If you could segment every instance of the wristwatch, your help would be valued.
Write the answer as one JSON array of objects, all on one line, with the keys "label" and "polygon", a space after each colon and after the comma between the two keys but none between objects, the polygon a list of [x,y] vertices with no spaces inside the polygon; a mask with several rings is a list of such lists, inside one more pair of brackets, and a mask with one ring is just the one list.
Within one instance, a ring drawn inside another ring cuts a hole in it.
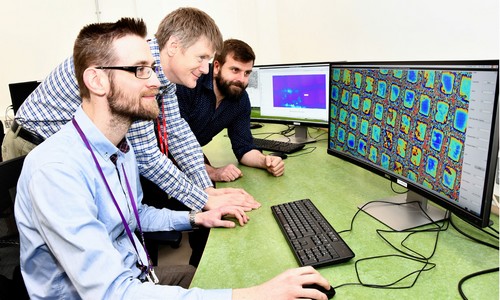
[{"label": "wristwatch", "polygon": [[197,229],[200,227],[195,223],[195,219],[197,212],[198,214],[198,211],[192,210],[189,213],[189,221],[192,228],[193,229]]}]

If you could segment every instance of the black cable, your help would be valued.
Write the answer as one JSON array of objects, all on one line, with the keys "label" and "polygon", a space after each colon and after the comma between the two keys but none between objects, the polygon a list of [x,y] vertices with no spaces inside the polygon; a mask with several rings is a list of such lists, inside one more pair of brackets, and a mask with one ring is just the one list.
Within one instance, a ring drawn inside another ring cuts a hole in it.
[{"label": "black cable", "polygon": [[[448,217],[442,226],[430,218],[421,206],[420,202],[416,201],[422,211],[435,227],[421,230],[406,230],[402,231],[386,230],[376,229],[377,234],[394,249],[404,255],[389,255],[377,256],[359,259],[355,263],[355,267],[358,283],[347,283],[336,286],[335,289],[345,286],[355,285],[372,288],[395,289],[403,289],[413,287],[422,272],[429,271],[437,265],[428,261],[432,258],[436,251],[440,232],[448,229],[450,223],[455,230],[477,243],[499,250],[498,246],[480,240],[472,236],[467,234],[458,228],[453,221],[451,215],[447,211]],[[420,270],[416,270],[407,274],[401,278],[391,283],[382,285],[364,283],[359,276],[358,264],[363,261],[380,258],[384,258],[388,257],[401,257],[424,264]],[[427,257],[408,247],[405,243],[412,235],[423,232],[436,232],[436,237],[432,253]],[[405,232],[409,234],[401,241],[400,245],[412,253],[411,254],[401,250],[384,237],[384,233],[403,233]],[[461,279],[458,284],[458,289],[462,298],[466,300],[467,298],[463,292],[462,287],[465,281],[478,276],[499,271],[499,267],[481,271],[466,276]],[[394,203],[386,201],[369,201],[359,208],[351,220],[349,229],[337,232],[340,234],[353,230],[354,225],[354,221],[359,212],[366,206],[373,203],[385,203],[398,205],[411,203],[412,202],[402,203]],[[411,285],[407,286],[393,286],[414,274],[417,274]],[[481,229],[485,233],[497,239],[498,237],[489,232]],[[391,188],[393,192],[399,194],[394,189],[391,181]],[[497,233],[499,232],[490,226],[488,227],[493,231]]]},{"label": "black cable", "polygon": [[[376,231],[379,236],[385,241],[394,249],[402,254],[407,255],[413,258],[418,259],[428,260],[432,258],[437,248],[437,244],[439,237],[439,233],[448,229],[449,222],[445,222],[442,226],[437,222],[432,219],[426,212],[424,208],[421,206],[421,202],[417,201],[409,201],[411,202],[397,203],[391,203],[397,205],[402,205],[414,203],[418,204],[421,211],[430,222],[429,225],[434,225],[434,228],[418,229],[409,229],[400,231],[388,230],[377,229]],[[430,232],[436,232],[436,237],[435,242],[432,253],[427,257],[413,250],[404,244],[412,236],[419,233],[428,233]],[[408,253],[401,250],[386,239],[383,235],[383,233],[397,233],[399,234],[404,233],[408,233],[401,243],[402,247],[413,253],[413,254]]]},{"label": "black cable", "polygon": [[[328,133],[329,132],[325,131],[319,134],[315,137],[313,137],[308,133],[310,137],[316,140],[316,141],[320,141],[318,138]],[[321,139],[321,141],[323,140],[328,140],[328,137],[324,139]],[[319,130],[319,128],[315,128],[318,130]]]},{"label": "black cable", "polygon": [[408,189],[407,189],[404,191],[399,192],[395,190],[393,184],[395,183],[391,181],[390,184],[391,189],[394,193],[399,194],[404,194],[408,192]]},{"label": "black cable", "polygon": [[[448,222],[445,222],[442,226],[440,225],[429,217],[418,201],[416,201],[423,212],[435,227],[428,229],[398,231],[390,230],[383,230],[377,229],[376,231],[378,235],[394,249],[403,255],[394,254],[370,257],[360,259],[355,262],[355,268],[358,281],[357,283],[347,283],[336,286],[335,288],[351,285],[357,285],[371,288],[392,289],[405,289],[413,287],[422,273],[433,269],[437,265],[428,261],[434,254],[436,250],[440,232],[448,229]],[[423,264],[423,267],[417,270],[415,270],[405,275],[399,279],[389,284],[373,284],[365,283],[360,279],[358,264],[364,261],[383,258],[387,258],[390,257],[399,257]],[[423,232],[436,232],[436,239],[431,254],[427,257],[410,248],[405,244],[409,237],[417,233],[421,233]],[[405,232],[409,234],[401,241],[401,246],[414,254],[410,254],[401,250],[385,238],[382,233],[396,233],[400,234]],[[351,220],[350,228],[347,230],[337,232],[342,233],[353,230],[354,220],[360,211],[366,206],[373,203],[382,203],[398,205],[408,204],[413,202],[401,203],[395,203],[387,201],[371,201],[358,208],[357,211]],[[415,278],[410,285],[402,286],[396,286],[399,282],[415,274],[416,274]]]},{"label": "black cable", "polygon": [[286,137],[294,136],[292,135],[294,134],[288,134],[291,132],[295,129],[295,126],[293,125],[287,125],[287,129],[281,131],[280,134]]},{"label": "black cable", "polygon": [[[474,277],[482,275],[499,271],[499,267],[490,269],[477,272],[467,275],[460,280],[458,284],[458,290],[460,295],[464,300],[468,299],[463,291],[463,286],[464,282]],[[466,233],[457,227],[450,215],[450,223],[455,230],[461,234],[475,242],[480,244],[494,249],[499,250],[498,245],[494,245],[478,239]],[[494,235],[482,229],[480,230],[498,240],[498,236],[494,236]],[[489,228],[493,229],[493,231],[498,232],[489,226]]]},{"label": "black cable", "polygon": [[[488,228],[498,234],[499,234],[499,231],[498,230],[494,228],[490,225],[489,227],[488,225]],[[498,235],[496,238],[498,239]]]},{"label": "black cable", "polygon": [[[498,245],[494,245],[478,239],[464,232],[456,226],[452,219],[450,215],[450,222],[453,228],[466,237],[482,245],[484,245],[490,247],[494,249],[499,250],[499,246]],[[498,237],[496,236],[494,236],[487,232],[483,230],[481,230],[485,233],[490,235],[494,238],[498,239]]]},{"label": "black cable", "polygon": [[462,287],[465,281],[466,281],[474,277],[475,277],[486,274],[495,272],[499,272],[499,268],[497,267],[498,268],[494,268],[481,271],[470,274],[464,277],[459,281],[458,285],[458,289],[459,293],[462,298],[462,299],[466,300],[468,299],[464,293]]},{"label": "black cable", "polygon": [[[295,152],[297,154],[291,155],[289,153],[288,157],[296,157],[309,154],[313,152],[318,148],[316,147],[306,147],[308,148],[303,148],[302,150]],[[306,152],[304,151],[309,150]]]}]

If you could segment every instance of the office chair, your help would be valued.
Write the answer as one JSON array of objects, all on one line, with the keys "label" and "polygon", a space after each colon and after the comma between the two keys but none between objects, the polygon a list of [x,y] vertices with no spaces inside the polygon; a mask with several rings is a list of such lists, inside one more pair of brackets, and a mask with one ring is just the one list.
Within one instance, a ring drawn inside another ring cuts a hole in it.
[{"label": "office chair", "polygon": [[[9,295],[8,299],[29,299],[20,270],[19,261],[19,239],[14,217],[14,210],[15,190],[22,168],[25,156],[21,156],[7,161],[0,162],[0,248],[6,248],[1,252],[4,254],[0,259],[0,266],[4,272],[1,273],[8,273],[13,265],[12,280],[2,275],[0,278],[0,294],[5,295]],[[15,257],[15,259],[7,257],[9,254],[14,254],[9,256]]]}]

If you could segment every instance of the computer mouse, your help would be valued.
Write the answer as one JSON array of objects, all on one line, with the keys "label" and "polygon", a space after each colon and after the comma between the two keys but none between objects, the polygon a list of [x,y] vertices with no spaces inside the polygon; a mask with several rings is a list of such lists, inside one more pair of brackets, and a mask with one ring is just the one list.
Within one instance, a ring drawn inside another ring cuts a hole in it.
[{"label": "computer mouse", "polygon": [[286,159],[288,157],[287,154],[286,154],[282,152],[271,152],[273,153],[269,153],[269,155],[281,157],[282,159]]},{"label": "computer mouse", "polygon": [[331,285],[329,290],[327,290],[323,287],[319,285],[315,284],[311,284],[310,285],[306,285],[302,286],[305,288],[309,288],[316,289],[325,294],[326,294],[327,298],[330,299],[335,295],[335,291],[333,287]]}]

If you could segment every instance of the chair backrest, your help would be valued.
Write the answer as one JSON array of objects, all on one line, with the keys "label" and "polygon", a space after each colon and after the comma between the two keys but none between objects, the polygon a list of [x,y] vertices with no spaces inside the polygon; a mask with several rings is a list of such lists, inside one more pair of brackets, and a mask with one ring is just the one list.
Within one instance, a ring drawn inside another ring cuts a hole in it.
[{"label": "chair backrest", "polygon": [[[5,297],[5,299],[29,299],[28,295],[21,273],[19,263],[19,241],[17,228],[15,223],[13,206],[15,198],[17,182],[20,176],[25,157],[24,155],[4,162],[0,162],[0,247],[3,247],[2,254],[0,258],[0,267],[4,271],[0,277],[0,298]],[[7,270],[12,270],[12,275],[7,274]]]},{"label": "chair backrest", "polygon": [[22,156],[6,161],[0,162],[0,216],[6,213],[6,210],[11,209],[15,200],[16,186],[21,173],[22,167],[26,156]]}]

